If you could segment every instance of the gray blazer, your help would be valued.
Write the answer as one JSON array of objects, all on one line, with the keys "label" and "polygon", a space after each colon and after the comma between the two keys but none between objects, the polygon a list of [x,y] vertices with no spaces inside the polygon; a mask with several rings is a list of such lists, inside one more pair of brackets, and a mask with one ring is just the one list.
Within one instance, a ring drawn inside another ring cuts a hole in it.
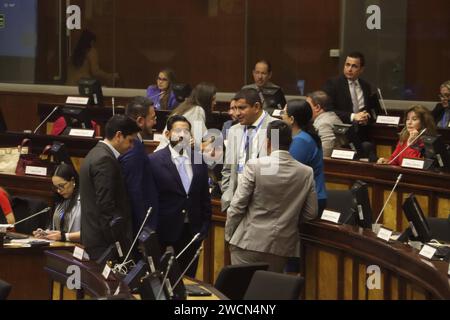
[{"label": "gray blazer", "polygon": [[340,118],[332,111],[327,111],[329,112],[324,112],[319,115],[314,121],[313,125],[322,141],[323,155],[325,157],[330,157],[334,148],[340,147],[337,142],[336,137],[333,130],[333,126],[336,124],[343,124]]},{"label": "gray blazer", "polygon": [[[225,155],[225,160],[222,171],[222,175],[221,188],[222,192],[221,203],[223,213],[228,208],[237,186],[238,170],[238,164],[244,132],[245,126],[238,123],[230,128],[228,132],[228,136]],[[258,132],[258,157],[267,155],[266,142],[266,131],[268,124],[276,119],[267,114]]]},{"label": "gray blazer", "polygon": [[235,194],[228,210],[225,228],[225,240],[233,245],[246,250],[268,253],[280,256],[289,257],[299,256],[298,248],[299,240],[298,227],[299,223],[317,218],[318,203],[315,188],[313,169],[302,164],[294,159],[287,151],[274,151],[270,156],[248,161],[243,173],[239,178],[239,183]]}]

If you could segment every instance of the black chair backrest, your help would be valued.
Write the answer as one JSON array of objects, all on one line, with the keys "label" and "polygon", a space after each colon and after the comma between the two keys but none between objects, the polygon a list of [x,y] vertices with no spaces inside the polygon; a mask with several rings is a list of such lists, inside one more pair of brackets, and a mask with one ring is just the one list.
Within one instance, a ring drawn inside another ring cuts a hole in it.
[{"label": "black chair backrest", "polygon": [[[16,222],[26,218],[48,207],[47,203],[39,199],[29,198],[30,197],[13,196],[11,200],[11,204],[15,217]],[[27,234],[32,234],[32,232],[38,228],[44,228],[48,227],[50,221],[50,217],[52,213],[47,212],[37,216],[20,224],[15,227],[16,232]]]},{"label": "black chair backrest", "polygon": [[433,218],[429,217],[431,218],[426,218],[427,221],[431,232],[431,237],[439,241],[450,242],[450,221],[449,219],[439,218]]},{"label": "black chair backrest", "polygon": [[10,284],[0,279],[0,300],[6,300],[12,288]]},{"label": "black chair backrest", "polygon": [[244,300],[298,300],[300,297],[300,293],[304,283],[304,277],[265,271],[256,271],[244,296]]},{"label": "black chair backrest", "polygon": [[265,263],[255,263],[253,264],[248,264],[230,265],[223,267],[218,276],[215,283],[214,287],[222,293],[227,297],[232,300],[242,300],[250,282],[254,274],[258,270],[268,270],[269,265]]},{"label": "black chair backrest", "polygon": [[342,213],[339,222],[345,224],[356,225],[356,219],[355,214],[356,210],[356,206],[353,194],[352,194],[351,190],[327,190],[327,204],[326,209]]}]

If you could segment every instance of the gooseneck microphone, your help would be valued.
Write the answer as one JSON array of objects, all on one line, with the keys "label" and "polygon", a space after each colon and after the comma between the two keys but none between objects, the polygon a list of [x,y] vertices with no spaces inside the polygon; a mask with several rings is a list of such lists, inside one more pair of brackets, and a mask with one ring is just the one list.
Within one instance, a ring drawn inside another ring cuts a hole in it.
[{"label": "gooseneck microphone", "polygon": [[36,133],[48,120],[60,107],[58,106],[56,106],[50,113],[36,128],[33,132],[33,134],[37,134]]},{"label": "gooseneck microphone", "polygon": [[378,88],[377,89],[380,99],[379,98],[380,102],[382,108],[385,113],[386,116],[388,116],[388,114],[386,106],[382,95],[381,90],[382,89]]},{"label": "gooseneck microphone", "polygon": [[17,222],[12,225],[15,226],[22,223],[23,222],[24,222],[37,216],[47,212],[51,210],[51,208],[49,207],[46,208],[32,215]]},{"label": "gooseneck microphone", "polygon": [[389,165],[393,163],[399,156],[405,152],[405,150],[415,143],[426,131],[428,129],[426,128],[422,130],[417,137],[414,138],[412,142],[407,144],[402,151],[401,151],[388,163]]},{"label": "gooseneck microphone", "polygon": [[162,293],[163,289],[166,284],[166,281],[168,277],[168,275],[174,262],[175,258],[172,254],[168,262],[167,266],[166,271],[163,278],[161,287],[156,298],[156,300],[160,300],[159,299]]},{"label": "gooseneck microphone", "polygon": [[200,237],[200,233],[197,233],[193,238],[183,249],[176,257],[177,261],[183,253],[191,246],[194,242],[195,241]]},{"label": "gooseneck microphone", "polygon": [[380,218],[390,200],[391,197],[395,190],[396,190],[397,186],[402,178],[402,174],[399,174],[397,178],[396,182],[389,195],[383,206],[383,207],[380,212],[374,224],[375,225],[377,225]]},{"label": "gooseneck microphone", "polygon": [[173,287],[174,288],[177,286],[184,276],[188,270],[194,262],[199,256],[201,252],[203,249],[203,247],[199,247],[199,248],[196,252],[196,253],[190,261],[186,268],[183,271],[179,277],[174,284]]}]

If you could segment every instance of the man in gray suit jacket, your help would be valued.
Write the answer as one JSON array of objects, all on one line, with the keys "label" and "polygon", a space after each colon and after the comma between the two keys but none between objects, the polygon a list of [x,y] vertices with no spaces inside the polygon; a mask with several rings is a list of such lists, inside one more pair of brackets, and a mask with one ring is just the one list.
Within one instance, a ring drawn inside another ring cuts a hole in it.
[{"label": "man in gray suit jacket", "polygon": [[238,175],[243,172],[244,166],[247,160],[256,158],[267,155],[266,142],[266,129],[268,124],[275,119],[265,112],[262,108],[259,96],[256,90],[252,89],[243,89],[235,95],[236,116],[239,123],[233,126],[229,129],[225,155],[225,161],[222,171],[222,196],[221,201],[222,207],[222,211],[226,211],[230,203],[238,182]]},{"label": "man in gray suit jacket", "polygon": [[299,239],[298,227],[299,223],[313,219],[317,217],[317,199],[315,188],[313,170],[297,161],[289,154],[289,147],[292,140],[290,126],[281,121],[277,120],[269,124],[267,132],[267,144],[271,156],[250,160],[245,167],[243,174],[239,178],[239,183],[235,194],[228,210],[225,228],[225,241],[230,242],[231,264],[240,264],[260,262],[265,262],[269,264],[269,270],[282,273],[288,257],[298,257]]},{"label": "man in gray suit jacket", "polygon": [[333,128],[335,124],[344,124],[341,120],[333,111],[329,111],[330,109],[329,96],[323,91],[315,91],[315,92],[308,94],[306,100],[310,105],[312,109],[312,113],[313,125],[317,132],[321,140],[322,144],[323,156],[326,157],[330,157],[332,153],[333,149],[340,147],[340,143],[337,140]]},{"label": "man in gray suit jacket", "polygon": [[[132,148],[136,133],[141,130],[134,121],[123,115],[114,115],[107,123],[105,129],[105,139],[97,144],[88,154],[84,160],[80,170],[81,223],[81,242],[92,260],[100,258],[110,246],[120,239],[122,252],[124,256],[131,245],[132,220],[130,204],[125,185],[117,158]],[[119,217],[123,219],[118,230],[112,230],[110,224],[114,219]]]}]

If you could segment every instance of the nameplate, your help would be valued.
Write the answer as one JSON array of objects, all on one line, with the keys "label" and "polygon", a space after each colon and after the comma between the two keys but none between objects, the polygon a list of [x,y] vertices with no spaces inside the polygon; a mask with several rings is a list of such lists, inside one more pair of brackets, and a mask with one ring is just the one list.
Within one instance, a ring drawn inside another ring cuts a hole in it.
[{"label": "nameplate", "polygon": [[69,136],[87,137],[91,138],[94,137],[95,131],[96,130],[88,129],[71,129],[69,133]]},{"label": "nameplate", "polygon": [[419,253],[419,255],[420,255],[426,258],[431,259],[434,255],[437,249],[433,247],[426,245],[424,245]]},{"label": "nameplate", "polygon": [[6,233],[8,229],[12,229],[14,226],[15,225],[7,224],[0,224],[0,233]]},{"label": "nameplate", "polygon": [[324,210],[321,217],[321,220],[329,221],[334,223],[338,223],[339,219],[340,219],[341,213],[333,211],[328,210]]},{"label": "nameplate", "polygon": [[104,278],[104,279],[108,280],[109,276],[111,272],[111,269],[109,265],[107,264],[105,264],[105,266],[103,270],[102,275]]},{"label": "nameplate", "polygon": [[401,165],[402,167],[407,168],[418,169],[423,170],[424,168],[424,164],[425,164],[424,160],[414,159],[404,158]]},{"label": "nameplate", "polygon": [[380,228],[378,232],[377,237],[383,240],[388,241],[389,241],[392,235],[392,231],[388,229],[381,227]]},{"label": "nameplate", "polygon": [[25,174],[31,175],[46,176],[47,176],[47,168],[43,167],[30,166],[26,166],[25,170]]},{"label": "nameplate", "polygon": [[89,257],[88,255],[83,248],[76,246],[75,246],[73,254],[73,257],[81,261],[89,261]]},{"label": "nameplate", "polygon": [[66,100],[66,104],[84,105],[88,105],[89,99],[89,97],[72,97],[68,96]]},{"label": "nameplate", "polygon": [[277,109],[273,111],[272,116],[275,117],[281,117],[281,114],[282,110],[278,109]]},{"label": "nameplate", "polygon": [[159,141],[159,143],[162,139],[163,135],[161,134],[154,134],[153,137],[153,141]]},{"label": "nameplate", "polygon": [[116,243],[115,241],[115,245],[119,256],[121,259],[123,256],[123,254],[121,246],[119,241],[118,241]]},{"label": "nameplate", "polygon": [[384,116],[378,115],[377,118],[376,122],[377,124],[394,125],[398,126],[400,122],[400,117],[392,116]]},{"label": "nameplate", "polygon": [[114,296],[118,295],[120,292],[120,283],[119,285],[114,293]]},{"label": "nameplate", "polygon": [[347,150],[333,150],[331,157],[334,158],[338,159],[353,160],[355,156],[356,152],[355,151]]}]

